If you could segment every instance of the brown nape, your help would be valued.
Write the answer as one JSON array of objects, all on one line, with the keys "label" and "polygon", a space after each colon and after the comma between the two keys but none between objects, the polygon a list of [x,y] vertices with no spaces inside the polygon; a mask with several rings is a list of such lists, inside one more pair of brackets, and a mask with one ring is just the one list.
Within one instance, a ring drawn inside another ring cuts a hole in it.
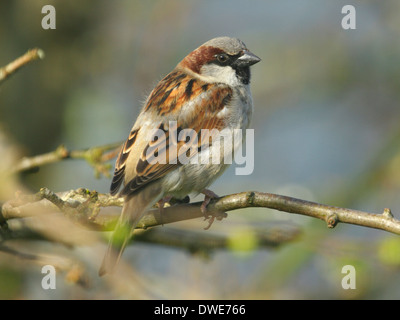
[{"label": "brown nape", "polygon": [[211,61],[215,60],[215,55],[225,52],[222,49],[209,46],[202,46],[197,49],[191,53],[182,60],[179,65],[182,67],[187,68],[191,70],[196,73],[200,73],[200,70],[203,65]]}]

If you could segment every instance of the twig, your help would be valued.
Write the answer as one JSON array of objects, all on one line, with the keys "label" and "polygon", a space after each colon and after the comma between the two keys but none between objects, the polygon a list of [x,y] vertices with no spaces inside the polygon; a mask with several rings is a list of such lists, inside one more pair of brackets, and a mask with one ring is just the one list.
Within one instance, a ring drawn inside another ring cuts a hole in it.
[{"label": "twig", "polygon": [[88,276],[86,270],[76,261],[69,259],[65,257],[54,255],[45,255],[28,253],[19,251],[13,248],[8,247],[0,244],[0,252],[6,253],[14,256],[21,259],[26,260],[33,262],[42,267],[46,265],[50,265],[56,268],[57,270],[66,272],[66,280],[73,283],[78,284],[86,288],[90,288],[90,283],[88,280]]},{"label": "twig", "polygon": [[96,176],[103,175],[109,178],[111,166],[112,165],[103,163],[113,158],[119,151],[122,145],[121,141],[116,143],[113,143],[96,147],[78,150],[68,150],[63,144],[53,151],[43,154],[31,157],[26,157],[20,160],[11,170],[12,173],[20,172],[34,169],[41,166],[67,159],[82,159],[87,161],[95,170]]},{"label": "twig", "polygon": [[[167,228],[152,228],[148,230],[137,230],[133,241],[138,242],[156,244],[176,248],[186,249],[193,253],[197,253],[208,254],[217,249],[226,249],[230,244],[231,235],[228,233],[216,233],[204,232],[200,229],[198,230],[169,227]],[[268,225],[264,228],[259,226],[251,228],[252,236],[258,248],[275,248],[281,245],[295,240],[301,235],[301,231],[295,226]],[[5,237],[1,237],[0,246],[0,251],[2,251],[2,242],[12,240],[20,239],[27,240],[31,243],[36,240],[45,241],[50,241],[54,243],[59,243],[67,247],[72,247],[78,245],[69,241],[62,241],[62,239],[54,239],[50,238],[44,234],[33,224],[26,221],[22,224],[20,220],[9,221],[9,234]]]},{"label": "twig", "polygon": [[38,59],[43,59],[44,57],[44,51],[38,48],[35,48],[30,50],[23,55],[0,69],[0,84],[10,76],[22,67],[31,62]]},{"label": "twig", "polygon": [[[225,234],[205,232],[202,230],[187,230],[169,227],[161,229],[157,228],[150,229],[146,232],[140,232],[136,233],[133,241],[138,242],[145,242],[173,247],[184,248],[188,249],[192,253],[196,253],[198,252],[207,254],[216,249],[224,249],[229,246],[230,236]],[[259,248],[274,248],[297,239],[301,232],[297,227],[290,226],[280,227],[263,227],[258,226],[250,229],[254,238],[254,240]]]},{"label": "twig", "polygon": [[[400,221],[394,218],[389,208],[385,209],[381,215],[343,208],[335,207],[276,194],[256,192],[242,192],[221,197],[210,202],[207,208],[209,214],[217,214],[222,212],[251,207],[260,207],[273,209],[290,213],[298,214],[320,219],[326,222],[328,228],[334,228],[339,222],[383,230],[400,235]],[[91,210],[84,211],[85,206],[98,207],[123,206],[123,199],[114,197],[108,194],[96,194],[96,199],[88,201],[93,195],[85,189],[80,189],[58,194],[65,207],[80,208],[79,213],[87,214],[86,220],[90,226],[100,230],[111,230],[119,215],[119,211],[111,214],[101,213],[95,216],[90,214]],[[202,217],[204,216],[200,209],[202,202],[186,204],[180,204],[164,208],[162,218],[158,209],[150,209],[141,220],[137,227],[143,229],[169,223]],[[2,219],[6,220],[14,218],[19,218],[29,216],[32,209],[42,211],[50,206],[53,211],[60,207],[46,200],[30,204],[22,202],[18,198],[5,203],[2,208]]]},{"label": "twig", "polygon": [[[90,240],[85,238],[88,230],[94,230],[109,231],[113,229],[121,210],[116,210],[108,214],[104,213],[94,217],[92,213],[92,207],[106,207],[113,206],[119,207],[123,205],[123,198],[113,197],[107,194],[101,194],[84,188],[56,194],[46,188],[42,188],[37,194],[28,196],[20,194],[16,198],[3,205],[3,218],[8,224],[8,232],[3,234],[0,238],[0,242],[17,239],[44,240],[62,244],[69,247],[77,245],[76,240],[77,236],[71,236],[76,233],[85,243]],[[133,241],[145,242],[188,249],[191,253],[199,253],[207,255],[217,249],[224,249],[230,246],[230,236],[226,234],[217,234],[199,231],[177,229],[172,227],[164,229],[153,228],[146,233],[139,229]],[[286,224],[285,228],[273,226],[252,228],[252,237],[259,248],[272,248],[294,240],[301,234],[297,227],[288,227]],[[194,218],[190,213],[198,214],[201,203],[188,207],[179,205],[165,208],[167,214],[161,218],[163,223],[168,223],[185,218],[189,219]],[[149,212],[141,223],[141,228],[147,228],[146,222],[157,226],[157,219],[160,219],[158,208]],[[70,218],[83,227],[87,230],[77,229],[70,222]],[[64,212],[64,216],[51,214],[56,211]],[[175,209],[177,209],[180,216],[176,216]],[[64,236],[56,237],[60,233],[64,233]],[[182,216],[183,211],[187,216]]]}]

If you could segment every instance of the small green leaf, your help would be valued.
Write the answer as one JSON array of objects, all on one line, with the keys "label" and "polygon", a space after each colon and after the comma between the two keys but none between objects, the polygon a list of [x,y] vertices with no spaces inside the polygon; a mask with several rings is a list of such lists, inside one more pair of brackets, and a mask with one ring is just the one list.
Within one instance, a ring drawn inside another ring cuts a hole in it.
[{"label": "small green leaf", "polygon": [[386,264],[389,265],[396,266],[400,266],[400,238],[398,237],[389,237],[391,238],[386,238],[382,241],[381,242],[378,248],[378,255],[381,262]]},{"label": "small green leaf", "polygon": [[245,227],[240,228],[236,229],[229,235],[228,240],[228,248],[233,251],[237,253],[245,254],[250,253],[257,248],[258,244],[257,238],[253,230],[249,228]]}]

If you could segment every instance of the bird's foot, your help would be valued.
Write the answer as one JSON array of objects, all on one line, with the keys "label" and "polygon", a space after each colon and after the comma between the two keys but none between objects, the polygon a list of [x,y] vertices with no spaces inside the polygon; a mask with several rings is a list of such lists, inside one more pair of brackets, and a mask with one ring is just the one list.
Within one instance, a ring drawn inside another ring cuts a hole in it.
[{"label": "bird's foot", "polygon": [[160,219],[162,226],[164,225],[163,220],[163,215],[164,207],[166,203],[169,203],[172,198],[172,196],[167,196],[161,199],[157,202],[157,207],[158,205],[159,211]]},{"label": "bird's foot", "polygon": [[205,195],[205,197],[202,204],[200,208],[201,212],[205,215],[207,210],[207,206],[213,198],[214,199],[220,197],[212,191],[207,189],[205,189],[201,192]]},{"label": "bird's foot", "polygon": [[204,200],[200,208],[201,212],[205,215],[205,220],[209,220],[209,222],[208,226],[203,229],[208,230],[216,219],[219,221],[228,216],[225,212],[217,211],[212,212],[212,214],[208,214],[207,211],[207,207],[211,200],[218,198],[220,197],[212,191],[205,188],[202,192],[205,196]]}]

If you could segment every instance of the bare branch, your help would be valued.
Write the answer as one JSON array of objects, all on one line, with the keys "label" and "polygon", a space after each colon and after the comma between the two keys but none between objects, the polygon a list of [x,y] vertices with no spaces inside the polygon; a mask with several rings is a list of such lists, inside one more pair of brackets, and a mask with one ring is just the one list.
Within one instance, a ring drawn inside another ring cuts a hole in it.
[{"label": "bare branch", "polygon": [[95,170],[96,176],[103,175],[109,178],[110,174],[111,165],[104,163],[116,156],[122,146],[122,142],[116,142],[118,143],[113,143],[96,147],[78,150],[68,150],[63,144],[53,151],[43,154],[31,157],[26,157],[20,160],[11,170],[12,173],[31,170],[44,165],[67,159],[82,159],[88,162]]},{"label": "bare branch", "polygon": [[43,59],[44,57],[44,51],[38,48],[35,48],[30,50],[23,55],[0,69],[0,84],[10,76],[22,67],[31,62],[38,59]]},{"label": "bare branch", "polygon": [[[150,229],[145,232],[135,232],[134,241],[146,242],[154,244],[165,245],[172,247],[176,247],[190,250],[190,252],[195,253],[199,252],[207,254],[211,251],[218,249],[226,249],[229,245],[230,237],[225,234],[191,230],[186,230],[170,227],[162,230],[155,228]],[[249,229],[256,243],[259,248],[274,248],[297,239],[301,232],[298,227],[290,226],[274,226],[262,227],[259,226]]]},{"label": "bare branch", "polygon": [[[123,198],[112,197],[107,194],[102,194],[84,189],[80,189],[56,194],[46,188],[42,188],[36,195],[17,195],[17,198],[6,203],[2,206],[3,220],[7,229],[0,228],[0,242],[17,239],[44,240],[62,244],[68,247],[99,241],[93,238],[95,234],[88,230],[112,231],[120,213],[120,209],[99,213],[96,209],[102,207],[119,207],[123,205]],[[134,241],[145,242],[173,247],[185,248],[190,251],[207,255],[217,249],[226,249],[230,244],[230,235],[179,229],[170,227],[165,229],[153,228],[147,232],[137,230]],[[282,227],[276,226],[259,227],[251,227],[251,235],[258,247],[263,248],[275,247],[294,240],[299,236],[300,232],[297,227],[286,225]],[[179,205],[165,208],[167,214],[160,217],[158,209],[151,210],[140,223],[140,227],[147,228],[151,225],[157,225],[185,219],[192,219],[191,213],[196,214],[200,212],[200,204],[187,206]],[[60,211],[65,214],[53,214]]]},{"label": "bare branch", "polygon": [[[334,228],[339,222],[383,230],[400,235],[400,221],[394,218],[390,210],[386,208],[382,214],[376,214],[343,208],[335,207],[276,194],[256,192],[242,192],[221,197],[210,202],[207,208],[209,215],[220,215],[225,212],[250,207],[260,207],[273,209],[290,213],[298,214],[320,219],[326,222],[329,228]],[[7,202],[2,207],[2,220],[25,217],[30,215],[33,207],[36,212],[39,208],[41,212],[46,209],[61,211],[69,216],[73,215],[78,222],[97,230],[108,230],[112,229],[120,213],[119,210],[111,213],[100,213],[100,207],[123,206],[123,199],[106,194],[101,194],[94,191],[90,192],[86,189],[81,189],[60,193],[53,197],[51,192],[42,189],[40,193],[27,198],[21,195],[15,199]],[[162,217],[157,207],[148,211],[136,227],[143,229],[156,226],[205,216],[200,210],[201,202],[186,204],[179,204],[164,208]]]}]

